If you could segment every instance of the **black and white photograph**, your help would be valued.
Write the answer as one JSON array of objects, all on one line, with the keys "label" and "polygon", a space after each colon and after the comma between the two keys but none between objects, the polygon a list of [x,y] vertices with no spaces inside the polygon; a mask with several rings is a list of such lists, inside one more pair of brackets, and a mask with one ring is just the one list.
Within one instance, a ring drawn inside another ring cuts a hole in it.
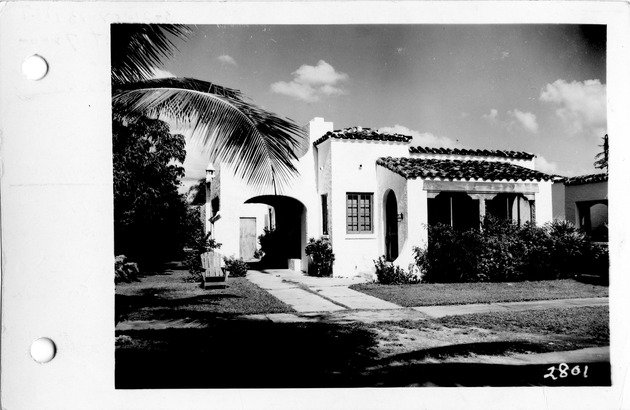
[{"label": "black and white photograph", "polygon": [[0,407],[11,410],[332,409],[630,410],[630,336],[629,215],[624,205],[630,197],[630,70],[630,8],[622,1],[204,1],[17,1],[0,2]]},{"label": "black and white photograph", "polygon": [[115,281],[115,389],[140,389],[611,386],[609,296],[608,198],[607,27],[603,24],[161,24],[111,23],[112,142]]}]

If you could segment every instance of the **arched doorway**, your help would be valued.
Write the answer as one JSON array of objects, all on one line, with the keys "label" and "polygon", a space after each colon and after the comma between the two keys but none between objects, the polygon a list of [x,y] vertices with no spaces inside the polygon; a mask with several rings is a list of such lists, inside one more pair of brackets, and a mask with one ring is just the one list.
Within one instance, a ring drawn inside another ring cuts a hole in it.
[{"label": "arched doorway", "polygon": [[385,213],[385,257],[387,261],[394,261],[398,256],[399,251],[398,248],[398,214],[397,201],[394,192],[390,190],[386,196]]},{"label": "arched doorway", "polygon": [[497,195],[491,200],[486,203],[486,213],[500,219],[504,219],[511,220],[520,226],[521,225],[527,222],[533,222],[533,210],[532,205],[527,198],[520,194],[507,194],[503,193]]},{"label": "arched doorway", "polygon": [[[273,268],[287,268],[290,260],[301,260],[301,269],[304,270],[306,258],[304,251],[306,244],[306,207],[298,200],[291,197],[279,195],[264,195],[251,198],[244,203],[249,204],[264,204],[270,207],[265,231],[256,233],[257,238],[264,234],[263,243],[260,243],[261,249],[265,254],[261,261],[264,267]],[[246,229],[242,229],[243,238],[248,234]],[[241,221],[242,224],[248,221]]]}]

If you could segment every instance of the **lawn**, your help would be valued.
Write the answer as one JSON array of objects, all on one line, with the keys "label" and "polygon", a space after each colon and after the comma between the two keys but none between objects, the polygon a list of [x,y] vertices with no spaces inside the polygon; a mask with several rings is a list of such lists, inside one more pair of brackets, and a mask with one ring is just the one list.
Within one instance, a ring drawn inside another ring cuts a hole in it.
[{"label": "lawn", "polygon": [[522,312],[485,315],[468,315],[431,320],[371,324],[295,323],[278,323],[237,318],[230,320],[210,319],[204,328],[117,331],[116,362],[116,388],[306,388],[329,387],[424,386],[456,386],[585,385],[610,385],[610,367],[606,362],[589,364],[590,378],[570,378],[554,381],[542,378],[548,366],[536,365],[500,365],[475,362],[474,358],[485,355],[500,356],[515,353],[536,353],[608,345],[608,310],[604,307],[592,308],[552,309],[546,312]]},{"label": "lawn", "polygon": [[244,278],[228,278],[226,289],[203,289],[199,283],[186,281],[189,276],[189,272],[174,264],[171,268],[159,273],[142,277],[139,282],[116,284],[116,315],[117,321],[128,320],[166,320],[187,318],[192,319],[203,319],[210,315],[228,316],[232,315],[266,313],[282,313],[295,312],[292,308]]},{"label": "lawn", "polygon": [[466,283],[430,284],[398,285],[385,285],[370,283],[352,285],[351,288],[367,294],[405,307],[443,305],[529,301],[555,299],[601,297],[608,297],[608,286],[584,283],[571,279],[565,280],[512,282],[514,283],[492,283],[486,282]]},{"label": "lawn", "polygon": [[[543,379],[547,366],[490,364],[476,359],[523,353],[558,351],[609,345],[608,307],[594,307],[474,314],[433,319],[369,324],[357,323],[279,323],[242,316],[247,314],[295,312],[291,308],[244,278],[229,278],[226,289],[204,290],[198,283],[187,282],[188,272],[175,265],[170,270],[142,277],[140,281],[116,286],[116,322],[127,320],[166,320],[187,319],[199,326],[187,327],[176,324],[169,328],[141,328],[116,331],[115,388],[303,388],[328,387],[427,386],[610,385],[610,367],[608,362],[589,363],[591,378]],[[596,296],[608,296],[606,287],[565,280],[545,282],[385,286],[369,284],[352,287],[398,303],[405,299],[408,305],[466,303]]]}]

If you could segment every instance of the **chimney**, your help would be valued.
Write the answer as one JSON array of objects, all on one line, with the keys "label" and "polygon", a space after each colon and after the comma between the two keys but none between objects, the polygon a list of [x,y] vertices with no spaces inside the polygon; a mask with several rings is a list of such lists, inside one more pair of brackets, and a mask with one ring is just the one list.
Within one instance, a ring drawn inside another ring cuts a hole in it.
[{"label": "chimney", "polygon": [[314,117],[309,123],[309,136],[310,144],[312,144],[321,137],[328,132],[333,130],[333,122],[327,122],[321,117]]}]

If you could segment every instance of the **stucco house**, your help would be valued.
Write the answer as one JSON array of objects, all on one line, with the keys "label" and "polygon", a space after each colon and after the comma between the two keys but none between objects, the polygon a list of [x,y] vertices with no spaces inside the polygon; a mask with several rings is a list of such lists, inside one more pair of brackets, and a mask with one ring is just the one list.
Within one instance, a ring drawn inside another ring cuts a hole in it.
[{"label": "stucco house", "polygon": [[564,179],[562,183],[554,184],[553,200],[554,206],[554,217],[565,219],[573,223],[591,236],[595,241],[608,242],[608,173],[600,173],[573,177]]},{"label": "stucco house", "polygon": [[373,260],[382,255],[394,263],[406,268],[412,261],[412,247],[427,244],[427,225],[439,222],[447,223],[457,228],[479,226],[480,217],[490,214],[523,223],[527,221],[543,224],[553,220],[552,185],[559,182],[556,177],[535,170],[535,155],[528,152],[414,147],[410,146],[411,137],[397,134],[385,134],[361,127],[333,130],[333,123],[315,117],[307,126],[309,138],[297,154],[299,175],[286,186],[262,190],[254,188],[235,176],[229,164],[210,164],[207,174],[206,195],[206,231],[222,244],[221,253],[250,260],[258,248],[257,239],[265,228],[273,228],[285,237],[286,267],[304,271],[309,268],[304,249],[309,237],[327,236],[331,242],[336,258],[333,268],[333,276],[371,275],[374,270]]}]

